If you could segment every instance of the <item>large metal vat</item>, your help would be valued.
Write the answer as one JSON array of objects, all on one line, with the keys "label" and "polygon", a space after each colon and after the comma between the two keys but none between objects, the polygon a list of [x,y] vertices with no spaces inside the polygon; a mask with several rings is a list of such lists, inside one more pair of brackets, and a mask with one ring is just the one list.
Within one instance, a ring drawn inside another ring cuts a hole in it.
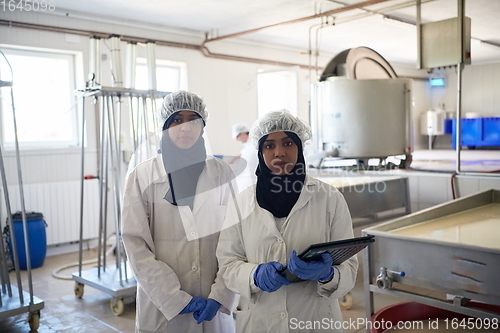
[{"label": "large metal vat", "polygon": [[391,216],[398,215],[409,214],[411,210],[410,203],[408,178],[397,176],[366,176],[327,175],[323,172],[312,172],[311,170],[310,174],[322,181],[328,184],[335,186],[343,195],[348,205],[350,213],[352,218],[368,218],[372,220],[376,220],[383,217],[387,219],[387,215]]},{"label": "large metal vat", "polygon": [[[373,292],[382,293],[476,317],[500,319],[500,314],[468,307],[468,301],[473,300],[500,306],[500,290],[498,286],[500,271],[500,191],[489,190],[449,202],[373,227],[362,230],[364,235],[376,235],[376,240],[364,254],[363,258],[367,316],[373,315]],[[453,295],[453,302],[444,299],[429,296],[433,291]],[[410,292],[413,287],[420,291]]]},{"label": "large metal vat", "polygon": [[388,156],[405,155],[407,144],[407,106],[410,92],[408,80],[402,79],[387,79],[353,80],[334,77],[317,84],[317,107],[320,117],[320,128],[324,151],[331,151],[335,156],[357,158],[384,158]]}]

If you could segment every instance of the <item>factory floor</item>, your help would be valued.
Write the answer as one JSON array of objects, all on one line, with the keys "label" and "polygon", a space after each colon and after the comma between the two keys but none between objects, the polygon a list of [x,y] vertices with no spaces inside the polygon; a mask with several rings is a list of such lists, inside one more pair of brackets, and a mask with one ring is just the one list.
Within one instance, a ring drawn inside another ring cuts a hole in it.
[{"label": "factory floor", "polygon": [[[97,332],[102,333],[115,332],[134,333],[135,309],[135,301],[133,297],[125,298],[125,305],[123,314],[115,317],[110,308],[110,296],[89,286],[84,286],[84,294],[82,298],[76,298],[73,291],[74,285],[74,280],[64,280],[53,277],[52,273],[54,269],[73,263],[78,262],[78,252],[72,253],[48,256],[45,261],[43,266],[32,270],[32,275],[34,295],[44,301],[44,307],[41,311],[40,323],[38,332],[43,333],[82,333]],[[351,293],[353,300],[353,305],[350,309],[342,311],[344,320],[349,321],[350,317],[354,322],[359,318],[366,318],[361,257],[359,255],[360,265],[355,286]],[[31,331],[27,322],[27,313],[4,318],[0,311],[0,333],[18,333]],[[374,302],[376,311],[391,304],[402,302],[404,300],[380,294],[375,294]],[[95,250],[85,250],[83,260],[96,258]],[[361,326],[353,329],[348,329],[345,333],[362,332],[366,330]],[[62,271],[59,274],[70,276],[72,272],[77,271],[77,267]],[[23,284],[28,291],[26,273],[23,271],[22,278]],[[355,228],[355,236],[360,236],[361,228]],[[10,274],[11,281],[15,281],[15,274]]]}]

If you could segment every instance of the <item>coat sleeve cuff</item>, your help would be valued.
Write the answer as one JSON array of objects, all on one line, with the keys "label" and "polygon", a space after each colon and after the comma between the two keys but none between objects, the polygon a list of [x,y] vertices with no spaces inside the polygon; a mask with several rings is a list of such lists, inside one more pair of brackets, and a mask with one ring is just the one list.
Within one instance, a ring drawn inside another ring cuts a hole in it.
[{"label": "coat sleeve cuff", "polygon": [[191,300],[192,296],[187,293],[183,291],[179,290],[174,297],[171,298],[165,303],[160,307],[160,311],[163,313],[167,320],[171,320],[180,313]]},{"label": "coat sleeve cuff", "polygon": [[[241,287],[240,291],[240,295],[246,299],[251,300],[253,295],[251,295],[255,293],[252,286],[253,282],[253,275],[255,270],[258,265],[254,264],[247,263],[242,265],[239,272],[237,279],[238,283]],[[261,290],[257,286],[257,291]]]},{"label": "coat sleeve cuff", "polygon": [[255,273],[258,266],[258,265],[253,268],[249,277],[250,281],[249,280],[250,285],[251,293],[255,293],[262,290],[255,284]]},{"label": "coat sleeve cuff", "polygon": [[226,288],[225,289],[216,291],[212,290],[208,297],[213,299],[221,304],[221,309],[220,307],[219,311],[225,313],[229,315],[233,311],[235,310],[236,304],[236,296],[233,292]]},{"label": "coat sleeve cuff", "polygon": [[333,278],[328,282],[324,283],[318,282],[318,286],[317,290],[320,295],[328,298],[329,297],[337,290],[339,284],[340,278],[340,274],[339,270],[335,267],[333,267],[334,271]]}]

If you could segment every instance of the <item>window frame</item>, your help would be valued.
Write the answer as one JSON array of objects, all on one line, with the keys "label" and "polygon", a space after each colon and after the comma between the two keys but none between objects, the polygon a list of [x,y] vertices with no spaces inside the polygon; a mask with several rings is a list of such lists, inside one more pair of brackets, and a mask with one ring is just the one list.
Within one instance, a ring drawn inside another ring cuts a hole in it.
[{"label": "window frame", "polygon": [[[257,80],[258,116],[260,117],[266,113],[271,111],[275,111],[281,109],[287,109],[292,115],[297,116],[299,112],[298,113],[299,103],[299,67],[284,67],[268,70],[258,69],[257,74]],[[291,106],[285,106],[277,108],[272,109],[262,109],[260,99],[261,99],[259,85],[259,75],[266,74],[273,74],[284,73],[288,73],[292,75],[292,80],[291,84],[294,86],[289,90],[292,94],[290,101],[292,101]]]},{"label": "window frame", "polygon": [[[80,137],[81,111],[82,106],[81,97],[77,93],[77,81],[79,77],[77,69],[82,61],[82,57],[81,52],[62,50],[0,44],[0,48],[8,60],[8,55],[19,55],[31,57],[58,59],[64,59],[68,61],[69,71],[68,83],[70,86],[68,90],[70,94],[69,99],[70,103],[68,112],[70,113],[71,138],[68,140],[51,140],[19,141],[19,149],[24,150],[65,149],[69,149],[81,147]],[[0,118],[2,121],[2,126],[0,126],[0,141],[5,151],[13,151],[15,148],[15,140],[7,141],[5,135],[4,126],[13,126],[13,124],[6,124],[5,117],[6,112],[12,113],[12,106],[7,103],[0,102]],[[7,95],[10,102],[10,88],[1,87],[0,96]],[[16,100],[14,100],[14,106],[18,112]],[[13,87],[14,95],[16,92],[15,81]],[[16,117],[17,126],[19,127],[19,118]],[[4,57],[0,55],[3,61],[7,67]],[[11,81],[12,77],[11,73],[7,73]],[[7,107],[4,111],[3,107],[4,103]]]},{"label": "window frame", "polygon": [[[167,60],[163,59],[156,59],[156,64],[157,78],[158,76],[158,68],[169,68],[178,70],[179,74],[178,87],[177,89],[173,89],[170,91],[181,90],[188,90],[187,83],[187,64],[184,62]],[[137,89],[141,89],[137,87],[137,67],[143,66],[147,69],[147,58],[137,57],[136,60],[136,82],[134,82],[134,87]],[[166,91],[161,89],[157,86],[157,91]],[[158,78],[157,83],[158,85]]]}]

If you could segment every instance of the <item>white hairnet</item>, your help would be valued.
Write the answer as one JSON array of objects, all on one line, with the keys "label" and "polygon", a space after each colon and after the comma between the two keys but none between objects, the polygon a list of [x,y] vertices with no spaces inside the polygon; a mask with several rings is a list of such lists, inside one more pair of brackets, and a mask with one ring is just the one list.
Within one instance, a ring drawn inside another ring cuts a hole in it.
[{"label": "white hairnet", "polygon": [[208,117],[208,112],[202,98],[196,94],[186,91],[180,91],[176,92],[173,92],[169,94],[164,98],[161,109],[159,115],[159,120],[160,126],[163,126],[166,120],[175,113],[184,110],[196,112],[203,120],[206,124]]},{"label": "white hairnet", "polygon": [[235,140],[237,138],[239,134],[244,133],[249,133],[250,131],[248,127],[245,124],[241,123],[237,123],[232,126],[232,135]]},{"label": "white hairnet", "polygon": [[259,140],[264,136],[274,132],[286,131],[296,133],[302,142],[303,147],[305,142],[311,138],[311,128],[307,123],[297,117],[295,117],[287,110],[282,110],[270,112],[264,115],[256,121],[254,123],[250,132],[250,137],[255,148],[258,149]]}]

